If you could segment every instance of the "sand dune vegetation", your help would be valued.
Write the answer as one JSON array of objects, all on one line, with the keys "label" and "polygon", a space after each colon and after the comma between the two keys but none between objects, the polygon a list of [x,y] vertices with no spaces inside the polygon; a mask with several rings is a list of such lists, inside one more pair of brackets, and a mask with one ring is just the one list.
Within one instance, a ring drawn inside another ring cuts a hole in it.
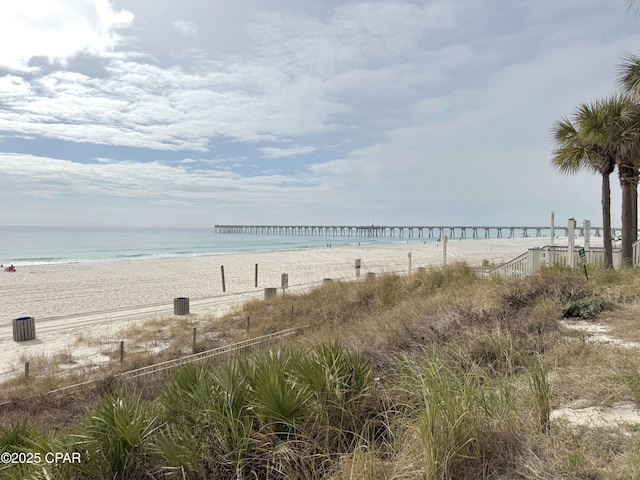
[{"label": "sand dune vegetation", "polygon": [[[640,476],[640,422],[632,416],[606,422],[605,409],[636,413],[640,399],[640,352],[632,344],[638,336],[632,320],[640,294],[640,274],[632,269],[591,271],[588,281],[581,273],[555,267],[518,281],[479,278],[469,266],[457,264],[408,276],[381,275],[356,282],[328,282],[313,291],[250,302],[219,322],[233,324],[238,316],[250,316],[254,336],[307,324],[303,333],[260,349],[129,381],[109,377],[89,387],[56,395],[15,390],[11,401],[1,406],[0,450],[45,458],[48,452],[66,453],[77,461],[0,464],[0,478],[95,479],[512,479],[569,478],[626,479]],[[591,341],[590,334],[567,327],[577,321],[588,326],[603,325],[625,343]],[[599,411],[605,423],[575,422],[567,412]],[[247,334],[241,329],[226,336],[228,343]]]}]

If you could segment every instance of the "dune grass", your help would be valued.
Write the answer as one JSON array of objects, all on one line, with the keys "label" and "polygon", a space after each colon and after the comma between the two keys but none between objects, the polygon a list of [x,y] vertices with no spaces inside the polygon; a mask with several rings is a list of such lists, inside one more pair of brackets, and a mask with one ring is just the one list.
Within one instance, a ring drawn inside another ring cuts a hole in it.
[{"label": "dune grass", "polygon": [[[562,327],[564,317],[621,319],[619,334],[635,332],[624,313],[633,308],[640,292],[640,274],[633,270],[614,272],[594,269],[588,282],[581,273],[555,267],[518,281],[480,279],[470,267],[458,264],[405,277],[386,275],[354,282],[330,282],[311,292],[251,302],[227,318],[216,321],[217,335],[202,341],[201,349],[248,337],[242,319],[250,316],[252,337],[300,325],[310,325],[305,333],[247,354],[184,367],[172,373],[126,382],[107,376],[97,386],[59,396],[25,397],[38,391],[34,384],[27,390],[14,389],[14,401],[1,407],[0,450],[30,452],[81,452],[81,464],[31,465],[0,464],[0,478],[103,479],[119,478],[144,479],[446,479],[633,478],[640,473],[640,437],[637,426],[602,428],[577,427],[550,416],[555,407],[578,400],[590,405],[612,405],[619,401],[638,401],[640,353],[614,345],[594,344]],[[161,334],[168,350],[158,355],[174,355],[189,347],[184,328],[164,328],[159,321],[149,328]],[[124,368],[153,361],[142,352]],[[152,333],[139,328],[137,339],[149,338]],[[55,385],[54,374],[38,387]],[[191,328],[194,323],[184,318],[182,327]]]}]

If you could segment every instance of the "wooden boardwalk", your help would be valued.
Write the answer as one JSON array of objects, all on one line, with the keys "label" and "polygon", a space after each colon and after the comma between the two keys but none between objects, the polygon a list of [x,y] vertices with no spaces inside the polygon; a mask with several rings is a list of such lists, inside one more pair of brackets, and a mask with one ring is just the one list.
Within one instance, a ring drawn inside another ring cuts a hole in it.
[{"label": "wooden boardwalk", "polygon": [[[232,234],[285,235],[298,235],[343,237],[418,238],[440,238],[446,235],[450,238],[492,238],[537,237],[551,237],[551,226],[373,226],[354,226],[282,225],[215,225],[215,233]],[[558,232],[568,237],[568,227],[555,226],[554,231],[554,237]],[[597,237],[601,236],[602,227],[590,227],[591,233]],[[576,227],[576,235],[584,236],[584,227]]]}]

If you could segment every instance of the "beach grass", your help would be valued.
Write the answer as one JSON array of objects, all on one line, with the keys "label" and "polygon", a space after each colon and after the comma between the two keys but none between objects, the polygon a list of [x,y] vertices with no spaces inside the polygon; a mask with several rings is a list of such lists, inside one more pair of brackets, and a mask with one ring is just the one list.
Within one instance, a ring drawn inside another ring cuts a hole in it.
[{"label": "beach grass", "polygon": [[[121,365],[116,351],[110,363],[72,370],[61,367],[74,363],[72,352],[32,361],[59,365],[43,378],[36,375],[28,382],[13,380],[2,389],[8,403],[1,405],[0,450],[58,449],[83,452],[83,463],[48,469],[47,478],[106,478],[433,479],[635,478],[640,472],[640,424],[599,426],[575,425],[552,413],[561,406],[577,404],[606,408],[625,402],[638,403],[640,351],[619,344],[590,342],[588,335],[565,328],[569,307],[599,305],[602,312],[571,318],[606,319],[620,339],[632,341],[636,334],[631,317],[640,291],[640,274],[633,269],[616,272],[594,269],[588,282],[581,273],[559,268],[543,269],[539,274],[515,281],[479,278],[467,265],[455,264],[407,276],[383,275],[354,282],[327,282],[311,292],[280,295],[266,301],[252,301],[223,319],[159,318],[129,332],[127,342],[134,344]],[[209,332],[198,340],[199,350],[303,325],[310,326],[296,336],[248,352],[125,382],[114,373],[192,352],[192,327]],[[25,478],[44,474],[39,466],[2,465],[2,478]],[[60,395],[45,395],[46,390],[99,375],[101,382]]]}]

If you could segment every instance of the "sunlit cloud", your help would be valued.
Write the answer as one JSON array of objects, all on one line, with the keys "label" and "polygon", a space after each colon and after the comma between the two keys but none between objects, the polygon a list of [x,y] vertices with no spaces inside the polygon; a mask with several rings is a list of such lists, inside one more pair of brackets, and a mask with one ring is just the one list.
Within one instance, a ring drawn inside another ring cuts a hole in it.
[{"label": "sunlit cloud", "polygon": [[97,55],[104,55],[114,51],[122,40],[117,31],[132,24],[134,15],[125,9],[115,10],[109,0],[57,0],[53,2],[45,2],[38,0],[22,0],[15,2],[4,2],[1,8],[2,16],[0,32],[0,44],[12,47],[0,49],[0,65],[22,71],[28,71],[36,68],[29,64],[32,59],[39,57],[62,62],[80,52],[87,52]]},{"label": "sunlit cloud", "polygon": [[317,150],[312,146],[304,146],[302,147],[278,148],[271,147],[267,147],[260,149],[262,156],[268,158],[282,158],[309,154]]}]

